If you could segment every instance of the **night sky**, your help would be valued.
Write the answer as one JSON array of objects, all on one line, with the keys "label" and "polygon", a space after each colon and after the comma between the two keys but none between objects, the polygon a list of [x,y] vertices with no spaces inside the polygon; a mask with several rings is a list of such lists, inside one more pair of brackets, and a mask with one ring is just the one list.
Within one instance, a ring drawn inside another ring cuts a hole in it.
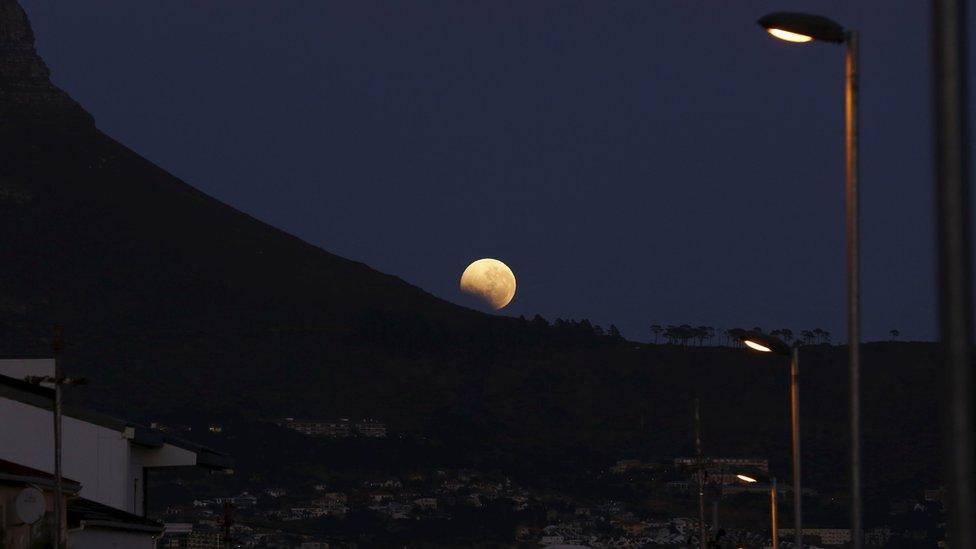
[{"label": "night sky", "polygon": [[821,13],[862,31],[862,139],[863,299],[865,340],[887,339],[889,329],[901,329],[903,339],[932,339],[935,331],[931,205],[930,85],[927,2],[909,1],[728,2],[679,0],[607,1],[297,1],[209,0],[24,2],[55,81],[89,109],[101,129],[201,190],[325,249],[395,275],[448,300],[458,300],[458,277],[470,260],[491,256],[509,263],[519,280],[519,292],[505,314],[581,318],[619,326],[625,336],[644,340],[652,323],[827,330],[844,340],[843,48],[831,44],[792,45],[770,39],[754,22],[764,13],[785,9]]}]

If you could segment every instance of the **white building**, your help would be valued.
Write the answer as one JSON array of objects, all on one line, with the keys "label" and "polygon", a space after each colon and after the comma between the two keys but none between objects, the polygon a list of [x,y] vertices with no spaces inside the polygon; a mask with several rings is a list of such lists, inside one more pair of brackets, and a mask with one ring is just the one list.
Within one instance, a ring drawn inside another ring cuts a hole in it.
[{"label": "white building", "polygon": [[70,549],[156,549],[158,541],[165,530],[161,523],[88,500],[79,498],[69,501],[67,508],[68,535]]},{"label": "white building", "polygon": [[[136,424],[72,406],[63,406],[63,475],[81,483],[80,497],[129,513],[144,517],[146,506],[146,480],[152,469],[196,466],[220,470],[230,469],[231,463],[228,456],[182,439],[152,430]],[[53,434],[53,390],[0,374],[0,442],[0,458],[45,472],[53,472],[54,451]],[[37,368],[31,375],[53,375],[53,361],[32,361]],[[16,375],[23,375],[26,371],[18,370]]]}]

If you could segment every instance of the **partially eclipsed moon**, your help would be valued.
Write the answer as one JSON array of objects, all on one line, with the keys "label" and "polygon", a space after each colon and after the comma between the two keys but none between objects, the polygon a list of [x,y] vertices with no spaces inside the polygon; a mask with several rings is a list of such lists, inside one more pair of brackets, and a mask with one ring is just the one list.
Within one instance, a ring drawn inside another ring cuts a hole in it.
[{"label": "partially eclipsed moon", "polygon": [[516,279],[511,269],[501,261],[489,258],[484,258],[471,263],[463,272],[460,282],[460,289],[464,293],[478,297],[494,310],[500,310],[510,303],[516,293]]}]

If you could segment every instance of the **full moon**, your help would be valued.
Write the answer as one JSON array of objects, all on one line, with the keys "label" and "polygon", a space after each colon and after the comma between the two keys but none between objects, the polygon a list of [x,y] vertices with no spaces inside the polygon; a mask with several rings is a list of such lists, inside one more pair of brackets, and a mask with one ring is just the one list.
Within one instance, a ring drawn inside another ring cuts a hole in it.
[{"label": "full moon", "polygon": [[460,280],[460,288],[462,292],[476,297],[482,300],[490,307],[495,310],[500,310],[510,303],[516,293],[516,279],[511,269],[501,261],[489,258],[485,258],[472,262],[464,271]]}]

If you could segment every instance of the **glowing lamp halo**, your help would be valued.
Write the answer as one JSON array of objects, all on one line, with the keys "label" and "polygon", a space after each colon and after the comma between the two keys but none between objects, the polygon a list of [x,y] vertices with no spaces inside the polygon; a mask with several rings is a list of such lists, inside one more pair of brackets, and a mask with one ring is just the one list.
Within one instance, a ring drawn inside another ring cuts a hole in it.
[{"label": "glowing lamp halo", "polygon": [[767,353],[772,352],[772,349],[754,341],[749,339],[743,341],[745,345],[757,351]]},{"label": "glowing lamp halo", "polygon": [[797,43],[804,43],[812,41],[814,37],[777,28],[771,28],[766,31],[771,35],[785,41]]},{"label": "glowing lamp halo", "polygon": [[747,483],[754,483],[758,482],[758,480],[754,478],[744,474],[737,474],[736,477],[740,480]]}]

